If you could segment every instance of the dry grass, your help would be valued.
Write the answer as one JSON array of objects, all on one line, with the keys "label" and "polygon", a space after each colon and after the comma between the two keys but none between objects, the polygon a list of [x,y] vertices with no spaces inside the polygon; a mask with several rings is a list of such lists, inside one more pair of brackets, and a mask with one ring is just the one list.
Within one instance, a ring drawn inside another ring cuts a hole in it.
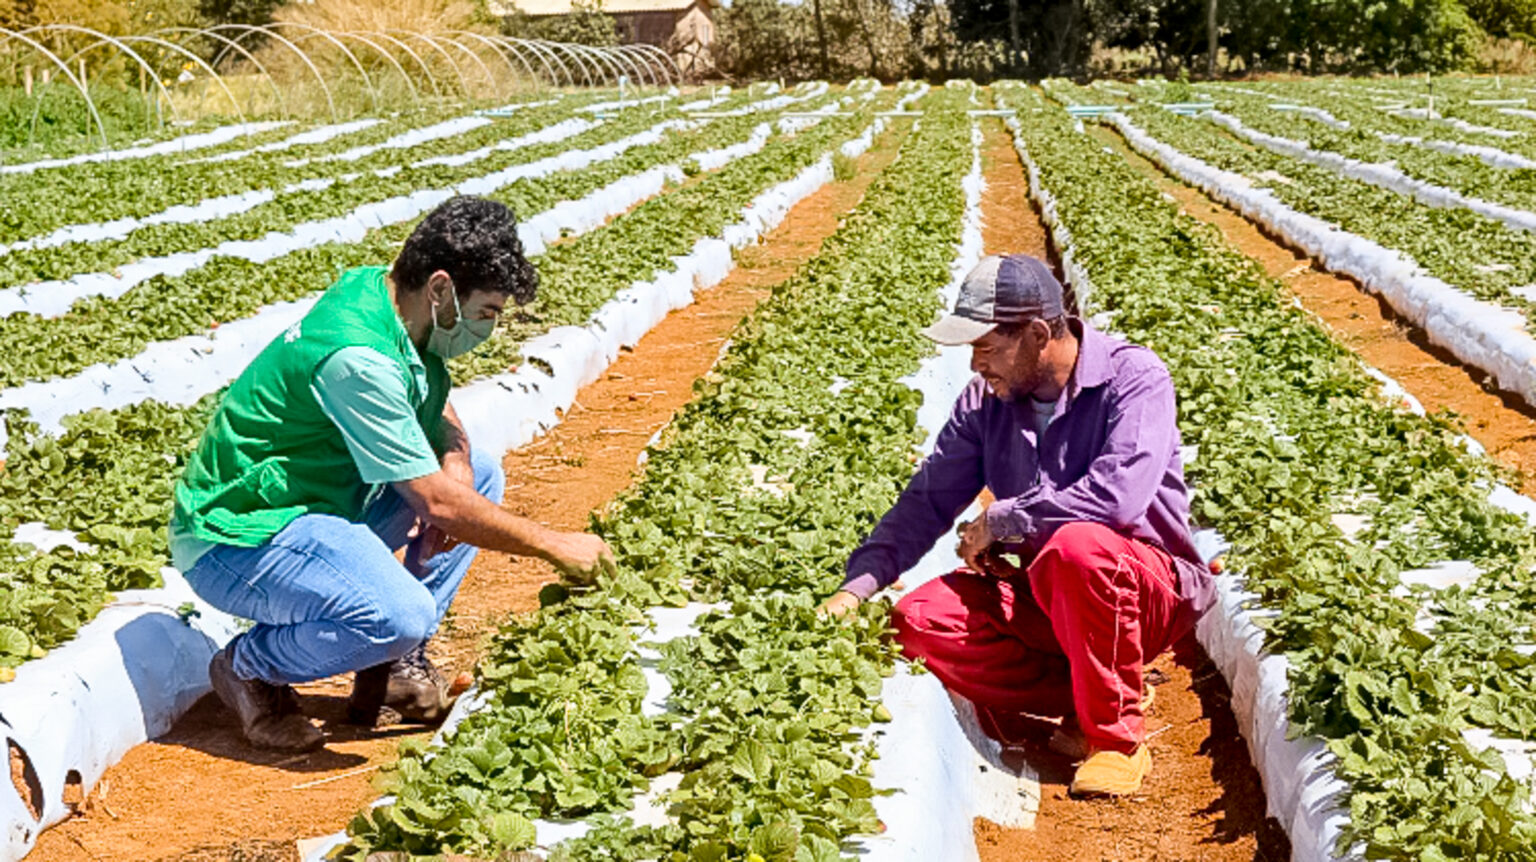
[{"label": "dry grass", "polygon": [[311,26],[327,30],[375,31],[398,30],[428,33],[447,30],[476,29],[476,5],[468,0],[313,0],[313,2],[291,2],[274,12],[275,20]]},{"label": "dry grass", "polygon": [[1503,74],[1530,74],[1536,71],[1536,52],[1523,41],[1512,39],[1496,39],[1490,38],[1485,43],[1479,57],[1479,67],[1481,71]]}]

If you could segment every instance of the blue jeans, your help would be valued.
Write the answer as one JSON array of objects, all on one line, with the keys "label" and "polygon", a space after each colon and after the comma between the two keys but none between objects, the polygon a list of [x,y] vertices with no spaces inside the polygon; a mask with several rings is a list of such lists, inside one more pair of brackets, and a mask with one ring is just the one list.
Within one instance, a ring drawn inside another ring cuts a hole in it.
[{"label": "blue jeans", "polygon": [[[233,668],[239,677],[281,684],[305,682],[394,660],[427,640],[445,615],[478,549],[465,543],[422,561],[418,542],[407,539],[417,515],[392,487],[386,487],[357,524],[331,515],[303,515],[263,545],[249,549],[219,544],[203,555],[185,575],[194,592],[218,609],[255,622],[254,627],[231,643]],[[473,450],[471,459],[477,491],[494,503],[501,502],[505,480],[497,458]],[[404,566],[393,554],[406,547]]]}]

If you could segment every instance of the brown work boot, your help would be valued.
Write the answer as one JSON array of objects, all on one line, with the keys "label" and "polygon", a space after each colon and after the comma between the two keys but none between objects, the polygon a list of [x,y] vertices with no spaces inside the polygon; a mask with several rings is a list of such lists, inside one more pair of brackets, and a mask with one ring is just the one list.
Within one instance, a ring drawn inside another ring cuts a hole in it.
[{"label": "brown work boot", "polygon": [[448,686],[439,672],[426,656],[425,646],[421,645],[395,661],[379,664],[357,672],[348,706],[348,722],[354,724],[373,727],[388,726],[405,722],[432,723],[444,719],[454,702],[448,695]]},{"label": "brown work boot", "polygon": [[1069,789],[1070,794],[1075,797],[1112,796],[1125,796],[1138,792],[1151,767],[1151,757],[1147,746],[1143,743],[1130,755],[1112,751],[1092,750],[1088,757],[1078,768]]},{"label": "brown work boot", "polygon": [[242,679],[234,671],[230,654],[230,645],[216,653],[210,661],[209,675],[212,686],[219,698],[238,718],[245,738],[258,747],[282,751],[303,752],[318,749],[324,744],[325,736],[302,714],[294,690],[288,685],[275,685],[259,680]]}]

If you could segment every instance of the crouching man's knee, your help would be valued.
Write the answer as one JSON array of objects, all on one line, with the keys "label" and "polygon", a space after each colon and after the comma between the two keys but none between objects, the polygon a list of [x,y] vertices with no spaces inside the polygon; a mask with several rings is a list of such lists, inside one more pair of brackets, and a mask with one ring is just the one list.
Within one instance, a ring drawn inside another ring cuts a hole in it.
[{"label": "crouching man's knee", "polygon": [[376,616],[369,622],[366,633],[371,640],[380,647],[391,661],[404,655],[427,641],[438,626],[437,607],[431,593],[422,586],[393,597],[387,605],[380,607]]}]

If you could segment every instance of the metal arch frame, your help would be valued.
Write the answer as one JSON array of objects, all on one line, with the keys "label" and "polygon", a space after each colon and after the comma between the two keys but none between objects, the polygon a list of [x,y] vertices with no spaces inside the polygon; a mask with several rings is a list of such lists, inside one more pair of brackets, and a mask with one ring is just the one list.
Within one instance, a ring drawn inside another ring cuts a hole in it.
[{"label": "metal arch frame", "polygon": [[660,83],[657,77],[656,72],[639,52],[629,50],[634,45],[619,45],[611,49],[616,53],[635,66],[642,82],[642,86],[647,73],[649,75],[651,87],[661,87]]},{"label": "metal arch frame", "polygon": [[[558,56],[558,52],[563,52],[565,56],[575,61],[581,68],[584,80],[583,86],[592,87],[597,85],[592,74],[594,69],[598,72],[600,77],[603,70],[593,61],[591,67],[588,66],[589,59],[572,43],[553,42],[544,40],[531,40],[529,44],[534,44]],[[571,86],[575,86],[574,80]]]},{"label": "metal arch frame", "polygon": [[509,51],[523,65],[528,77],[533,83],[536,91],[539,86],[539,77],[532,67],[522,55],[497,39],[472,31],[456,30],[447,32],[448,36],[474,39],[483,45],[490,47],[507,65],[515,77],[519,74],[512,60],[508,55]]},{"label": "metal arch frame", "polygon": [[[91,29],[69,24],[51,24],[47,25],[36,25],[16,32],[20,36],[25,37],[35,33],[69,33],[82,34],[91,39],[96,40],[68,57],[61,60],[67,67],[82,55],[103,45],[110,45],[123,55],[129,58],[153,79],[165,103],[169,105],[174,117],[180,120],[180,114],[168,89],[163,83],[158,72],[137,52],[122,43],[115,38]],[[35,123],[41,108],[41,100],[34,108],[33,122]],[[82,85],[88,85],[88,81],[82,78]]]},{"label": "metal arch frame", "polygon": [[[652,66],[647,55],[643,52],[628,50],[636,47],[638,43],[636,44],[616,46],[614,50],[628,58],[638,58],[633,61],[642,73],[648,72],[650,79],[650,87],[661,87],[656,71]],[[642,82],[644,79],[644,74],[642,74]]]},{"label": "metal arch frame", "polygon": [[[247,122],[246,114],[223,78],[210,64],[189,50],[169,41],[151,36],[132,35],[120,37],[125,42],[144,42],[166,48],[186,57],[195,64],[206,70],[213,79],[224,92],[241,123]],[[174,103],[172,107],[174,112]]]},{"label": "metal arch frame", "polygon": [[633,43],[622,47],[653,58],[657,58],[665,64],[660,67],[662,74],[666,75],[668,84],[681,83],[684,79],[684,75],[672,55],[660,47],[647,43]]},{"label": "metal arch frame", "polygon": [[416,85],[404,68],[393,56],[381,46],[366,37],[350,31],[320,31],[337,38],[350,38],[369,46],[389,63],[397,71],[411,95],[412,100],[418,108],[421,103],[421,97]]},{"label": "metal arch frame", "polygon": [[623,53],[616,50],[617,46],[610,46],[600,47],[581,45],[580,49],[587,53],[597,62],[605,63],[613,74],[613,78],[616,85],[620,77],[628,78],[635,86],[644,87],[644,80],[635,64]]},{"label": "metal arch frame", "polygon": [[[253,34],[260,34],[271,38],[283,44],[299,57],[311,71],[320,85],[327,102],[333,123],[340,120],[332,93],[323,75],[308,54],[286,37],[267,29],[250,25],[234,24],[221,24],[206,30],[210,33],[225,30],[233,30],[240,31],[242,35],[233,40],[234,45],[239,46],[242,41]],[[215,64],[221,61],[227,49],[223,49],[212,59]]]},{"label": "metal arch frame", "polygon": [[[597,58],[595,50],[575,43],[549,42],[545,40],[544,45],[552,50],[562,50],[582,64],[584,68],[590,63],[591,68],[595,74],[595,78],[591,73],[587,77],[587,86],[592,87],[607,83],[607,75],[613,73],[613,68],[604,66]],[[617,76],[614,76],[614,84],[617,85]]]},{"label": "metal arch frame", "polygon": [[[513,37],[501,36],[496,39],[515,53],[520,49],[529,51],[538,57],[548,72],[553,86],[577,86],[569,67],[559,54],[535,40],[527,40]],[[561,84],[558,76],[554,72],[550,64],[551,58],[565,76],[565,85]],[[583,65],[583,77],[590,82],[590,77]]]},{"label": "metal arch frame", "polygon": [[423,34],[411,31],[397,30],[386,30],[382,31],[364,31],[371,34],[373,33],[399,41],[409,38],[423,42],[434,50],[437,54],[441,55],[453,70],[459,82],[459,89],[464,98],[469,98],[469,83],[458,61],[445,49],[432,38]]},{"label": "metal arch frame", "polygon": [[[606,71],[610,73],[616,87],[620,78],[629,78],[617,61],[611,51],[590,46],[573,43],[566,46],[587,55],[600,68],[606,67]],[[635,70],[631,68],[629,73],[633,74]]]},{"label": "metal arch frame", "polygon": [[[640,88],[647,86],[646,77],[643,71],[643,67],[632,59],[629,52],[622,50],[622,46],[613,46],[608,48],[600,49],[600,53],[610,58],[616,63],[622,63],[630,68],[630,76],[635,85]],[[650,84],[654,87],[654,79]]]},{"label": "metal arch frame", "polygon": [[[410,57],[421,67],[422,71],[432,88],[434,96],[440,102],[444,96],[439,82],[421,56],[399,39],[389,34],[378,31],[347,31],[347,35],[367,41],[371,44],[373,38],[380,38],[396,45]],[[403,67],[400,67],[403,75],[405,74]]]},{"label": "metal arch frame", "polygon": [[[427,40],[451,56],[439,43],[445,43],[463,52],[479,66],[491,88],[492,92],[498,92],[500,83],[488,64],[477,54],[473,50],[459,42],[444,36],[433,34],[417,33],[416,36]],[[466,88],[466,95],[468,88],[468,80],[461,74],[461,78]]]},{"label": "metal arch frame", "polygon": [[149,36],[156,37],[166,34],[186,34],[216,40],[242,54],[261,74],[272,88],[277,99],[279,114],[285,118],[294,116],[288,109],[286,98],[281,88],[264,64],[250,51],[236,41],[214,32],[210,29],[183,27],[171,27],[153,31]]},{"label": "metal arch frame", "polygon": [[279,28],[293,28],[305,32],[304,40],[317,36],[329,42],[339,49],[350,60],[361,76],[369,95],[373,110],[378,111],[380,107],[379,94],[366,70],[356,55],[332,34],[326,31],[306,25],[289,22],[276,22],[253,30],[270,33]]},{"label": "metal arch frame", "polygon": [[[76,89],[84,100],[91,119],[95,122],[103,151],[111,149],[104,123],[84,83],[69,69],[68,65],[56,54],[36,40],[32,39],[23,32],[15,31],[0,27],[0,33],[6,36],[0,43],[1,47],[13,40],[19,40],[53,62]],[[35,134],[35,120],[33,130],[29,135]],[[42,99],[39,95],[39,110]]]}]

